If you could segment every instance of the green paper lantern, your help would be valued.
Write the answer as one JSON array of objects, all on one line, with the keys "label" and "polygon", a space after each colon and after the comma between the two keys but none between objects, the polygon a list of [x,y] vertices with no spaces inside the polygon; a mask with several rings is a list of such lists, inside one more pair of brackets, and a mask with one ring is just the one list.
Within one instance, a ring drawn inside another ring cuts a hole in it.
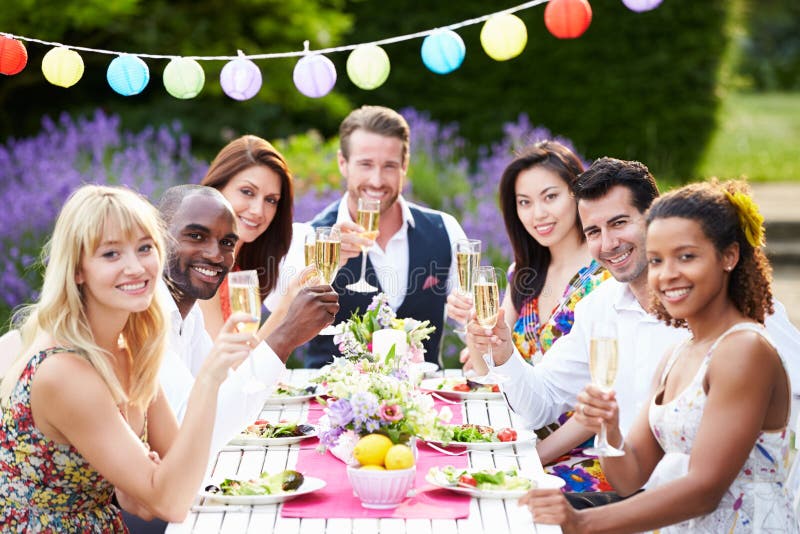
[{"label": "green paper lantern", "polygon": [[164,71],[163,76],[163,83],[168,93],[174,97],[180,99],[190,99],[195,97],[202,91],[205,80],[205,75],[203,69],[197,61],[187,58],[174,58],[169,62]]},{"label": "green paper lantern", "polygon": [[378,88],[385,82],[389,75],[390,71],[390,61],[388,56],[382,48],[372,44],[360,46],[353,50],[348,57],[346,65],[347,74],[351,81],[358,87],[365,90],[372,90]]},{"label": "green paper lantern", "polygon": [[54,85],[66,88],[73,86],[80,80],[84,72],[84,64],[80,55],[76,52],[66,47],[60,46],[52,49],[46,53],[42,61],[42,71],[47,81]]}]

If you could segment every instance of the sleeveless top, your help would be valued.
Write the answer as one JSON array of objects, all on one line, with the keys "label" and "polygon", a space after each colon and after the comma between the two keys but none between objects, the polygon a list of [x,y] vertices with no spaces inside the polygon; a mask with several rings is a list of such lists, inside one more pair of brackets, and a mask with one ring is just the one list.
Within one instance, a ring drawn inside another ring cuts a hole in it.
[{"label": "sleeveless top", "polygon": [[[0,431],[0,488],[0,523],[3,532],[56,534],[61,533],[128,533],[119,510],[112,502],[114,487],[87,462],[73,446],[54,442],[46,438],[35,425],[32,414],[30,400],[31,383],[38,366],[51,354],[70,351],[70,349],[56,347],[45,350],[33,356],[26,366],[11,395],[9,406],[3,409]],[[142,439],[146,442],[147,421]]]},{"label": "sleeveless top", "polygon": [[[744,465],[714,512],[655,531],[663,534],[691,532],[704,534],[765,532],[797,534],[800,530],[784,485],[789,465],[789,428],[773,431],[761,431]],[[689,458],[701,421],[707,398],[703,383],[713,352],[724,337],[731,333],[746,330],[758,333],[774,347],[773,343],[762,326],[751,323],[738,323],[718,337],[706,354],[690,384],[670,402],[659,405],[653,397],[648,411],[651,430],[665,454],[655,469],[647,487],[653,488],[685,475],[688,471]],[[662,387],[668,374],[686,343],[682,343],[673,351],[661,376]],[[779,353],[785,370],[787,364]]]},{"label": "sleeveless top", "polygon": [[[540,317],[538,297],[532,297],[523,302],[517,319],[512,330],[512,340],[524,359],[533,365],[540,363],[552,345],[557,339],[570,332],[574,321],[574,309],[579,301],[612,275],[593,259],[588,265],[580,269],[569,282],[548,320],[542,324]],[[579,492],[611,491],[612,487],[607,481],[602,471],[599,460],[595,457],[584,455],[583,450],[592,446],[592,437],[588,441],[565,453],[543,468],[546,473],[557,476],[565,481],[564,491]],[[566,422],[573,415],[570,411],[561,415],[557,421],[535,431],[539,439],[544,439]],[[513,266],[508,272],[509,283],[513,280]]]},{"label": "sleeveless top", "polygon": [[[452,258],[450,239],[440,212],[407,203],[414,220],[414,225],[407,224],[409,258],[407,284],[403,301],[396,311],[397,316],[403,318],[410,317],[421,321],[428,320],[436,329],[423,343],[426,361],[440,364],[440,351],[443,338],[447,285]],[[340,268],[332,284],[333,289],[339,296],[339,309],[334,320],[334,324],[347,320],[356,309],[363,314],[377,293],[360,293],[349,290],[345,286],[358,280],[361,273],[362,258],[359,254]],[[333,336],[317,336],[308,343],[304,359],[305,367],[318,368],[332,361],[333,355],[339,352],[332,340]],[[338,214],[340,200],[326,207],[311,223],[314,228],[335,225]],[[371,261],[367,255],[365,280],[383,291]]]}]

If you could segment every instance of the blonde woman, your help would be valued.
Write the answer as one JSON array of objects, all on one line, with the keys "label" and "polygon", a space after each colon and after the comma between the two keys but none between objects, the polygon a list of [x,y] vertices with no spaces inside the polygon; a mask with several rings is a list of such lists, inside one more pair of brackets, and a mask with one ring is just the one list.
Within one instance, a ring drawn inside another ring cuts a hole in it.
[{"label": "blonde woman", "polygon": [[0,390],[3,409],[0,430],[0,522],[5,532],[127,532],[118,509],[110,502],[115,486],[121,506],[139,515],[177,521],[184,518],[199,487],[206,468],[218,388],[230,366],[247,357],[250,334],[235,334],[226,323],[228,346],[206,361],[198,376],[181,431],[157,383],[167,328],[161,305],[154,296],[156,282],[161,276],[165,254],[161,224],[156,210],[138,194],[122,188],[83,186],[68,199],[59,215],[46,255],[48,261],[40,300],[20,314],[23,350],[5,373]]}]

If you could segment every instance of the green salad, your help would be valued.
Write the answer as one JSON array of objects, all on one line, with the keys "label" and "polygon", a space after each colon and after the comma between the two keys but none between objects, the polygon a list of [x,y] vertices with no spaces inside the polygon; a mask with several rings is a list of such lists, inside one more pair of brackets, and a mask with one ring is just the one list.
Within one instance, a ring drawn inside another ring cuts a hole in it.
[{"label": "green salad", "polygon": [[272,424],[265,420],[259,419],[245,429],[241,435],[250,438],[263,438],[268,439],[286,437],[296,437],[308,435],[314,431],[314,427],[310,425],[293,422],[281,422],[276,424]]},{"label": "green salad", "polygon": [[316,394],[318,386],[317,385],[299,386],[283,383],[282,382],[277,384],[276,388],[273,393],[274,396],[281,396],[290,397],[312,395]]},{"label": "green salad", "polygon": [[287,470],[274,474],[263,472],[259,477],[247,480],[225,479],[218,485],[210,485],[205,488],[205,492],[229,496],[271,495],[295,491],[303,484],[304,478],[302,474],[293,470]]},{"label": "green salad", "polygon": [[518,471],[514,468],[504,470],[492,469],[471,470],[449,466],[445,466],[440,468],[434,467],[429,470],[429,476],[435,480],[449,486],[469,488],[485,491],[515,490],[526,491],[535,487],[534,481],[519,475]]}]

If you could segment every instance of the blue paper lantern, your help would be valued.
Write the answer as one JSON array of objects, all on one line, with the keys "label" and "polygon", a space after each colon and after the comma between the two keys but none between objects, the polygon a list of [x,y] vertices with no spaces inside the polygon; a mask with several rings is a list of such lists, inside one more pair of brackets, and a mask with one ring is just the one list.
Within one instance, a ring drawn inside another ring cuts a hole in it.
[{"label": "blue paper lantern", "polygon": [[438,74],[447,74],[459,68],[463,62],[465,55],[465,45],[461,37],[456,33],[451,30],[439,30],[425,37],[421,49],[421,55],[423,62],[428,69]]},{"label": "blue paper lantern", "polygon": [[318,98],[324,96],[330,92],[334,86],[337,78],[336,68],[332,61],[326,57],[320,54],[313,54],[302,57],[297,63],[293,72],[293,80],[298,90],[306,96],[313,98]]},{"label": "blue paper lantern", "polygon": [[250,99],[257,94],[262,85],[262,75],[257,65],[252,61],[243,57],[241,57],[228,62],[223,68],[220,75],[220,81],[223,91],[230,97],[236,100],[242,101]]},{"label": "blue paper lantern", "polygon": [[622,0],[623,4],[629,9],[635,12],[643,12],[653,10],[661,4],[662,0]]},{"label": "blue paper lantern", "polygon": [[107,70],[107,80],[112,89],[116,92],[124,96],[130,96],[140,94],[148,84],[150,79],[149,69],[146,63],[140,58],[136,56],[128,54],[123,54],[112,60]]}]

